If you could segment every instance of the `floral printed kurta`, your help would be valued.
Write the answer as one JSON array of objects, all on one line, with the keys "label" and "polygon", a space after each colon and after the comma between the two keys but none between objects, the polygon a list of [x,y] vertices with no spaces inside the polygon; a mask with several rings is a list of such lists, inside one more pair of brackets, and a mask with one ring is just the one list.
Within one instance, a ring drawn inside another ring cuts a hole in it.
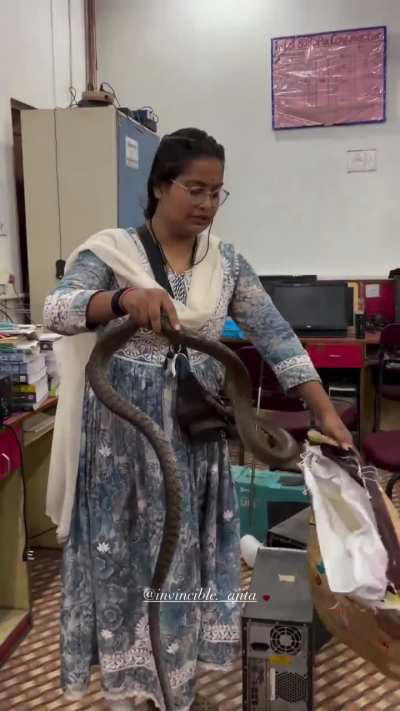
[{"label": "floral printed kurta", "polygon": [[[100,664],[104,695],[110,699],[133,697],[138,701],[151,698],[161,710],[164,706],[150,643],[145,589],[149,588],[161,538],[164,517],[163,480],[157,456],[143,435],[102,406],[87,383],[84,397],[78,482],[69,538],[64,548],[61,623],[62,687],[70,698],[83,696],[88,686],[91,665]],[[168,434],[175,451],[184,504],[182,527],[177,551],[168,580],[168,590],[189,593],[211,590],[220,602],[161,602],[161,626],[164,657],[173,693],[175,711],[188,711],[194,699],[194,675],[199,662],[219,669],[228,668],[240,653],[240,602],[227,601],[227,594],[240,590],[239,513],[225,440],[191,446],[182,434],[174,417],[175,378],[164,366],[168,349],[166,340],[143,328],[112,359],[109,376],[114,387],[154,419]],[[284,389],[319,378],[301,344],[272,303],[249,264],[230,244],[220,243],[223,265],[223,288],[217,309],[200,333],[219,339],[227,314],[233,317],[273,368]],[[86,311],[91,296],[99,290],[118,288],[112,270],[88,250],[81,252],[75,263],[46,301],[44,315],[45,326],[67,336],[87,330]],[[217,393],[222,387],[224,371],[221,365],[204,354],[189,352],[194,375],[212,392]],[[130,236],[138,244],[144,269],[153,274],[139,239],[133,229]],[[190,287],[191,271],[185,274],[186,292]],[[180,287],[176,298],[185,298]],[[168,276],[174,289],[173,273]]]}]

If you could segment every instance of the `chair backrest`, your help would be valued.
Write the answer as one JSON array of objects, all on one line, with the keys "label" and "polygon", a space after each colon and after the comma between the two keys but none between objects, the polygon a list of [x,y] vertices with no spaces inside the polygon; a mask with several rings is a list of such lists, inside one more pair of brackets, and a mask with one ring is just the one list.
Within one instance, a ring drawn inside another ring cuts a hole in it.
[{"label": "chair backrest", "polygon": [[257,403],[258,391],[261,383],[261,401],[260,406],[264,409],[294,411],[304,410],[304,406],[301,400],[297,397],[285,394],[273,370],[268,364],[264,362],[256,348],[253,346],[244,346],[235,351],[245,365],[249,373],[253,389],[253,395],[254,403]]},{"label": "chair backrest", "polygon": [[253,346],[243,346],[236,351],[236,353],[240,358],[248,370],[252,383],[254,389],[258,389],[260,386],[264,389],[275,390],[278,392],[282,393],[282,389],[278,380],[270,366],[264,362],[256,348]]},{"label": "chair backrest", "polygon": [[390,352],[398,349],[400,354],[400,323],[393,323],[388,325],[382,330],[380,340],[380,347]]},{"label": "chair backrest", "polygon": [[373,429],[376,431],[380,428],[380,424],[382,404],[382,396],[394,400],[400,400],[400,323],[392,323],[385,327],[381,332],[380,343],[378,371],[376,386],[374,421]]}]

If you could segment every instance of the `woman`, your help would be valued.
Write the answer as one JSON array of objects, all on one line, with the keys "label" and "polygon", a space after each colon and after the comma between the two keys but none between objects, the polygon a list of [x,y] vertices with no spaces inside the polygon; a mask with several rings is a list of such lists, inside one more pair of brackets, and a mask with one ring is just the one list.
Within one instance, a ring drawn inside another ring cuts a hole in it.
[{"label": "woman", "polygon": [[[160,313],[166,312],[173,326],[190,325],[211,338],[219,339],[227,315],[231,314],[273,368],[285,390],[294,390],[313,410],[323,432],[347,447],[353,442],[321,386],[318,375],[296,336],[274,307],[251,267],[231,244],[221,242],[209,232],[216,212],[229,194],[223,189],[224,149],[211,137],[198,129],[182,129],[162,139],[148,181],[147,226],[163,258],[175,299],[155,285],[143,245],[136,231],[108,230],[91,238],[68,259],[65,277],[45,301],[45,326],[66,336],[104,329],[109,321],[129,315],[141,329],[112,359],[109,376],[115,388],[153,418],[168,432],[176,455],[184,497],[183,527],[168,583],[171,590],[193,592],[210,588],[219,599],[240,588],[238,509],[229,468],[228,448],[225,441],[190,446],[175,420],[174,399],[176,381],[169,365],[167,341],[160,336]],[[72,699],[85,693],[92,663],[100,663],[104,693],[113,708],[133,708],[133,701],[151,700],[158,708],[163,708],[162,697],[152,658],[143,590],[149,586],[161,536],[163,521],[162,477],[157,458],[146,440],[129,425],[112,415],[96,398],[86,382],[83,397],[76,485],[71,518],[60,510],[61,486],[54,497],[57,473],[52,472],[48,510],[67,538],[64,550],[61,631],[62,687]],[[239,602],[176,603],[162,605],[162,630],[165,659],[177,711],[188,711],[194,699],[194,677],[197,664],[216,669],[228,669],[240,653]],[[202,384],[215,394],[222,388],[223,370],[219,363],[201,353],[191,353],[191,367]]]}]

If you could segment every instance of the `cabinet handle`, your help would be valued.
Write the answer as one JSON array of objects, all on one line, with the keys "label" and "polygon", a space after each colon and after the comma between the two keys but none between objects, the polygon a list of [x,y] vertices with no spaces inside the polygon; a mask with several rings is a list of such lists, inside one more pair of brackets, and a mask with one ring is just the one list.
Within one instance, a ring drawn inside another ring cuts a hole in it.
[{"label": "cabinet handle", "polygon": [[339,358],[343,357],[342,354],[328,354],[330,358]]},{"label": "cabinet handle", "polygon": [[1,453],[1,456],[5,458],[7,462],[7,474],[10,474],[11,470],[11,461],[9,456],[4,453]]}]

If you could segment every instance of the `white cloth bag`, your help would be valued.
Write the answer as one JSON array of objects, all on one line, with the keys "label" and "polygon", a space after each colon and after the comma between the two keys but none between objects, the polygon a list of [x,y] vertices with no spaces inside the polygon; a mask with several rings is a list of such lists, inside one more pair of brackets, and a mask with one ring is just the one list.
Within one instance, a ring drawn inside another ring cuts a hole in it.
[{"label": "white cloth bag", "polygon": [[306,486],[311,495],[319,546],[329,586],[332,592],[344,594],[364,600],[380,600],[384,598],[387,586],[387,575],[388,556],[380,538],[368,493],[338,464],[323,454],[320,447],[307,444],[300,465],[305,477]]}]

